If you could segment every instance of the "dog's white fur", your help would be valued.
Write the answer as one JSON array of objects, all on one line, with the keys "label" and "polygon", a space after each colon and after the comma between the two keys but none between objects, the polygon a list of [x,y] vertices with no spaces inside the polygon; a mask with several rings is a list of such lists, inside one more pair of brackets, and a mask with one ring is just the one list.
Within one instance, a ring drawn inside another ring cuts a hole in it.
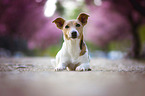
[{"label": "dog's white fur", "polygon": [[89,61],[88,50],[86,50],[86,53],[84,55],[80,56],[79,55],[81,51],[79,48],[79,44],[80,40],[78,39],[74,39],[76,40],[68,40],[64,41],[64,42],[61,49],[56,56],[56,64],[58,65],[55,70],[64,70],[67,66],[68,68],[68,64],[69,64],[71,68],[68,69],[74,69],[75,65],[76,64],[80,63],[78,67],[77,66],[75,70],[79,71],[83,70],[84,71],[89,69],[90,65],[89,66]]},{"label": "dog's white fur", "polygon": [[[57,71],[61,71],[66,69],[67,68],[69,70],[84,71],[85,71],[89,70],[90,66],[89,61],[90,61],[89,59],[88,50],[86,45],[84,42],[84,46],[86,47],[85,53],[84,54],[80,56],[81,49],[80,48],[80,38],[71,39],[69,40],[64,36],[63,35],[64,39],[64,40],[61,50],[57,53],[56,58],[56,63],[57,67],[54,69]],[[78,31],[75,27],[71,26],[70,27],[70,31],[68,35],[69,38],[71,38],[71,33],[74,31],[78,32],[77,33],[77,37],[79,37],[79,35],[80,35]],[[67,21],[67,23],[65,20],[65,24],[67,24],[69,22],[71,21]]]}]

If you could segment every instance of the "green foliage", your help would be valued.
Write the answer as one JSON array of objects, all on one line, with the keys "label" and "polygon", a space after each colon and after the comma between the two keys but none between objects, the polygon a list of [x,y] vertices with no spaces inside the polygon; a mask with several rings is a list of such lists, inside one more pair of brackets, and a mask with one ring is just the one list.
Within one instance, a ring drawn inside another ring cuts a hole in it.
[{"label": "green foliage", "polygon": [[88,47],[89,50],[92,51],[97,50],[99,50],[102,49],[92,43],[90,42],[85,42]]},{"label": "green foliage", "polygon": [[61,48],[61,45],[59,43],[58,45],[54,45],[50,47],[44,51],[46,53],[50,55],[48,56],[55,57],[58,52]]},{"label": "green foliage", "polygon": [[143,25],[139,27],[140,41],[141,39],[142,44],[144,44],[145,42],[145,25]]},{"label": "green foliage", "polygon": [[76,8],[70,12],[68,13],[70,14],[64,14],[64,16],[67,20],[76,19],[79,14],[80,14],[81,10],[80,8]]},{"label": "green foliage", "polygon": [[53,45],[44,50],[40,49],[37,49],[33,50],[33,52],[34,54],[32,55],[37,56],[48,56],[55,57],[58,51],[60,50],[61,46],[60,44],[56,44],[58,45]]},{"label": "green foliage", "polygon": [[71,12],[75,14],[71,15],[70,15],[68,19],[76,19],[78,15],[79,13],[80,15],[81,9],[79,8],[77,8],[75,9]]},{"label": "green foliage", "polygon": [[[79,5],[72,9],[66,8],[64,8],[64,13],[63,17],[67,20],[76,19],[79,14],[85,10],[83,9],[87,10],[86,9],[85,7],[84,9],[85,5],[84,1],[80,1],[82,2],[75,2],[77,6],[77,3],[79,3]],[[73,6],[73,5],[72,4],[72,6]],[[71,7],[71,6],[70,5],[70,7]]]},{"label": "green foliage", "polygon": [[108,47],[108,51],[115,50],[116,50],[125,51],[123,52],[127,51],[128,48],[130,48],[131,43],[130,45],[131,42],[128,40],[122,40],[120,41],[113,41],[109,43]]},{"label": "green foliage", "polygon": [[61,3],[60,2],[59,0],[56,4],[57,8],[56,11],[62,16],[64,14],[64,10],[65,10]]}]

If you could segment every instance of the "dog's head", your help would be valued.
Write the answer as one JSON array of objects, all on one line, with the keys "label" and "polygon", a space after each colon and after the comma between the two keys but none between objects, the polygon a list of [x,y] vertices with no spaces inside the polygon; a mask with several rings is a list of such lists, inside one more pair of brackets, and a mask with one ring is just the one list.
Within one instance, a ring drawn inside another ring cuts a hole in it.
[{"label": "dog's head", "polygon": [[64,35],[65,39],[69,40],[72,39],[76,39],[76,38],[80,39],[82,37],[83,33],[83,27],[87,24],[87,20],[89,16],[90,15],[84,14],[86,13],[81,13],[77,18],[76,20],[71,20],[67,21],[62,18],[57,18],[52,22],[56,24],[58,28],[62,30]]}]

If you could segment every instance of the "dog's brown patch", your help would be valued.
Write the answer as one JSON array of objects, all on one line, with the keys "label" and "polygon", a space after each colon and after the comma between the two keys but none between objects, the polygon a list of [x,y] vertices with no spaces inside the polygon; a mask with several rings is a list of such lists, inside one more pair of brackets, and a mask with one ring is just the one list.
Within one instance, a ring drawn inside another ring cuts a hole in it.
[{"label": "dog's brown patch", "polygon": [[[69,37],[68,38],[69,34],[69,33],[72,27],[73,27],[79,32],[80,36],[78,38],[80,39],[83,33],[83,27],[80,22],[81,21],[76,20],[70,21],[65,22],[65,23],[62,30],[65,38],[68,40],[72,39]],[[76,27],[77,24],[80,24],[80,27]],[[67,26],[69,28],[64,28]]]},{"label": "dog's brown patch", "polygon": [[80,56],[84,55],[86,52],[86,46],[83,40],[83,34],[82,37],[80,41],[80,50],[81,48]]},{"label": "dog's brown patch", "polygon": [[[74,22],[75,21],[68,21],[70,22],[65,22],[65,23],[62,30],[65,38],[66,40],[70,40],[69,35],[71,25],[72,27]],[[68,26],[68,28],[64,27],[67,26]]]},{"label": "dog's brown patch", "polygon": [[81,22],[83,26],[87,24],[87,20],[89,16],[90,15],[84,14],[86,13],[81,13],[78,17],[77,19]]},{"label": "dog's brown patch", "polygon": [[65,38],[68,40],[70,40],[70,39],[66,33],[64,33]]},{"label": "dog's brown patch", "polygon": [[51,23],[55,23],[59,29],[62,29],[65,22],[66,21],[62,18],[58,18],[56,19]]},{"label": "dog's brown patch", "polygon": [[68,67],[69,71],[75,71],[75,69],[81,64],[79,63],[75,64],[68,64]]}]

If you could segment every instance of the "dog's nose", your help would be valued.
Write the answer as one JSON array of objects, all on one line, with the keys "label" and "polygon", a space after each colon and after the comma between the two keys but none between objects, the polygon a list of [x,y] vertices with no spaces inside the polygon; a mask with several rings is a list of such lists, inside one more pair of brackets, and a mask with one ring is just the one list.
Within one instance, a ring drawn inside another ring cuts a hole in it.
[{"label": "dog's nose", "polygon": [[72,36],[74,36],[78,34],[76,33],[78,32],[74,31],[72,32]]},{"label": "dog's nose", "polygon": [[77,38],[77,33],[78,32],[74,31],[71,33],[72,37],[73,38]]}]

